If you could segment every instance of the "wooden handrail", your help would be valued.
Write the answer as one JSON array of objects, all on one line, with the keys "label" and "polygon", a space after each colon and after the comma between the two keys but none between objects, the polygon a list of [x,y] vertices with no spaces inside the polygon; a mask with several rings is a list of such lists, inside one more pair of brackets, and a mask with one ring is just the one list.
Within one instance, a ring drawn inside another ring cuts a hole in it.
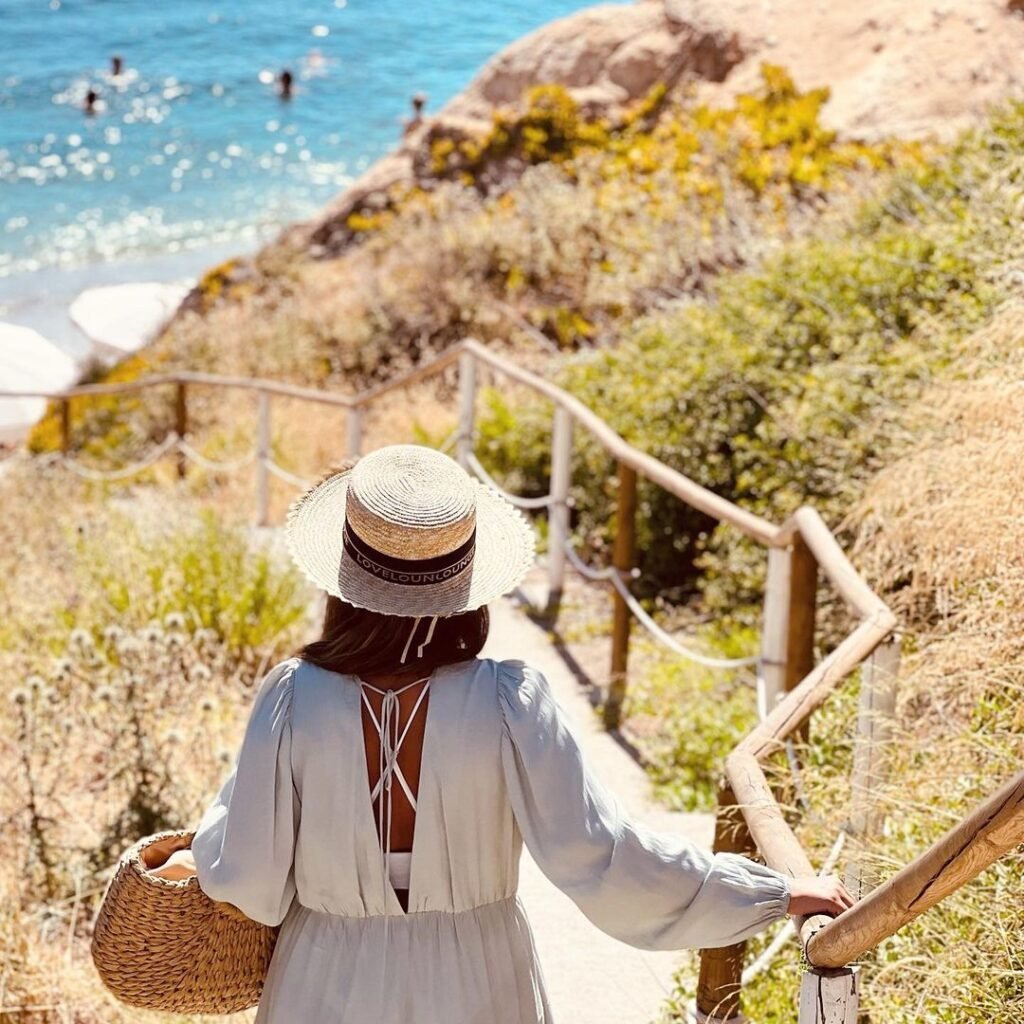
[{"label": "wooden handrail", "polygon": [[266,379],[229,376],[188,371],[177,371],[172,373],[153,375],[135,380],[108,384],[88,384],[58,391],[26,390],[0,390],[0,398],[36,397],[57,400],[88,396],[121,394],[169,384],[201,384],[250,390],[324,404],[349,408],[358,402],[352,397],[316,389],[287,384]]},{"label": "wooden handrail", "polygon": [[814,711],[835,689],[838,685],[896,626],[896,617],[887,609],[865,620],[808,674],[738,745],[736,749],[750,754],[760,761],[781,748],[783,740],[802,726]]},{"label": "wooden handrail", "polygon": [[[794,878],[815,876],[815,872],[801,843],[787,822],[759,763],[783,746],[783,740],[801,728],[838,685],[894,628],[895,617],[887,611],[863,622],[836,648],[812,670],[726,758],[725,773],[747,827],[767,865]],[[803,942],[830,919],[818,916],[796,922]]]},{"label": "wooden handrail", "polygon": [[436,356],[388,380],[359,393],[353,397],[353,404],[364,408],[376,399],[391,391],[407,387],[420,380],[440,371],[456,362],[465,349],[465,342],[460,342],[445,349]]},{"label": "wooden handrail", "polygon": [[475,339],[464,339],[432,358],[393,379],[350,396],[266,380],[181,371],[112,384],[92,384],[59,391],[0,391],[0,397],[40,397],[59,400],[78,396],[118,394],[166,384],[191,383],[240,388],[347,408],[363,408],[384,394],[410,385],[451,365],[464,353],[471,353],[474,358],[550,399],[590,431],[612,456],[689,505],[722,522],[728,522],[742,533],[768,546],[784,545],[779,528],[768,521],[735,505],[627,442],[581,401],[559,387],[497,355]]},{"label": "wooden handrail", "polygon": [[967,883],[1024,839],[1024,771],[1021,771],[975,808],[970,815],[950,830],[921,855],[855,905],[811,936],[806,947],[808,959],[813,965],[824,968],[840,967],[856,960],[883,940]]},{"label": "wooden handrail", "polygon": [[788,544],[797,533],[813,554],[819,566],[853,610],[863,617],[889,611],[888,606],[879,598],[852,564],[838,543],[835,537],[816,509],[810,506],[802,506],[778,531],[779,539]]},{"label": "wooden handrail", "polygon": [[783,546],[787,541],[779,537],[779,528],[765,519],[739,507],[697,483],[648,454],[629,444],[582,401],[536,374],[500,357],[474,339],[467,339],[460,343],[479,360],[510,378],[528,386],[571,414],[576,422],[587,428],[613,457],[692,507],[707,514],[718,521],[728,523],[745,535],[767,546]]}]

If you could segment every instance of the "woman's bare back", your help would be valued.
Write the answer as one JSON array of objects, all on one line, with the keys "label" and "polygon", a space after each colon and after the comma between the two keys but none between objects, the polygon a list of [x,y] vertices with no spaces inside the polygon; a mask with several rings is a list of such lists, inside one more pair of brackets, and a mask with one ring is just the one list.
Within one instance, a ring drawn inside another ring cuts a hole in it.
[{"label": "woman's bare back", "polygon": [[[382,761],[380,735],[377,728],[382,721],[385,694],[377,691],[398,691],[397,729],[392,738],[404,737],[398,750],[397,767],[415,799],[418,793],[429,693],[422,695],[429,679],[421,673],[406,672],[401,674],[377,674],[360,677],[368,685],[362,688],[365,698],[362,708],[362,725],[369,790],[368,799],[379,782]],[[391,789],[390,812],[390,846],[392,853],[410,853],[413,847],[416,813],[403,788],[396,780]],[[382,790],[373,804],[374,819],[378,824],[378,837],[383,847],[386,840],[388,821],[380,816],[387,813],[388,803]],[[408,911],[408,889],[395,888],[402,909]],[[418,679],[423,681],[418,685],[410,685]],[[385,800],[383,810],[379,804]]]}]

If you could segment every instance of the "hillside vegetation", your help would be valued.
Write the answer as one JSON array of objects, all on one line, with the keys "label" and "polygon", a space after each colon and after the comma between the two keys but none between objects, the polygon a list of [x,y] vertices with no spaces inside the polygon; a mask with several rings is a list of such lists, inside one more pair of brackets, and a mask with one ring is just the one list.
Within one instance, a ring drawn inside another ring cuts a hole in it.
[{"label": "hillside vegetation", "polygon": [[[562,361],[555,380],[582,399],[629,441],[725,497],[778,522],[808,500],[830,519],[840,516],[907,437],[899,425],[905,406],[938,376],[957,373],[971,335],[1015,288],[1022,253],[1017,212],[1020,204],[1024,107],[1012,107],[935,160],[897,172],[880,194],[766,256],[756,269],[716,275],[707,295],[690,295],[631,324],[616,345]],[[650,588],[699,585],[695,565],[700,566],[705,599],[720,610],[746,605],[760,593],[759,559],[751,564],[749,548],[653,486],[642,487],[639,533],[640,561]],[[546,492],[546,414],[507,407],[493,394],[493,412],[481,425],[484,462],[528,493]],[[575,494],[579,534],[597,548],[604,544],[613,504],[614,467],[591,440],[581,436]]]},{"label": "hillside vegetation", "polygon": [[[904,413],[900,424],[908,436],[902,453],[868,483],[844,520],[855,561],[892,605],[901,622],[903,653],[891,776],[876,796],[887,817],[884,834],[861,857],[869,871],[884,879],[907,863],[1016,771],[1024,758],[1024,564],[1024,519],[1020,462],[1024,455],[1024,306],[1015,298],[972,338],[959,359],[958,378],[933,383]],[[863,958],[862,1006],[871,1019],[904,1024],[1010,1024],[1024,1015],[1023,915],[1024,857],[1020,849]],[[648,747],[657,753],[656,772],[664,790],[685,802],[711,796],[698,785],[725,749],[755,721],[737,683],[678,668],[662,661],[655,671],[641,675],[632,707],[641,730],[649,716],[659,716]],[[801,750],[807,807],[797,817],[800,837],[821,864],[849,814],[849,780],[859,680],[854,676],[814,719],[810,743]],[[797,948],[792,944],[767,972],[746,989],[746,1013],[763,1024],[791,1024],[801,968]],[[679,992],[666,1008],[665,1021],[682,1024],[696,984],[697,960],[691,955],[679,975]],[[766,947],[770,934],[750,944],[753,955]]]}]

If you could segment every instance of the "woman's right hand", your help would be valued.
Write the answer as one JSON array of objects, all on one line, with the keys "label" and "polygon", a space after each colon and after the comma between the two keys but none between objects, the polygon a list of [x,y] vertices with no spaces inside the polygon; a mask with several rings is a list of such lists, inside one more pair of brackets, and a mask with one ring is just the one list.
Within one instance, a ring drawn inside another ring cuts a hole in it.
[{"label": "woman's right hand", "polygon": [[790,888],[791,895],[788,912],[792,916],[808,916],[816,914],[827,914],[835,916],[852,907],[855,901],[839,878],[834,875],[820,877],[791,879]]}]

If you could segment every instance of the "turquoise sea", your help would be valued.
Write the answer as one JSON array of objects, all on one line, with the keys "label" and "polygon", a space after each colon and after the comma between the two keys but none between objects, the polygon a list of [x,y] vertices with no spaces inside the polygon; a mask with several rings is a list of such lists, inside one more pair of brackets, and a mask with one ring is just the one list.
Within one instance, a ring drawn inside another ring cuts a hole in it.
[{"label": "turquoise sea", "polygon": [[[300,3],[289,0],[0,0],[0,279],[0,319],[17,318],[19,304],[39,300],[39,274],[66,291],[86,281],[123,277],[112,266],[146,266],[149,277],[163,266],[188,267],[254,245],[290,220],[307,216],[397,141],[412,93],[426,92],[428,114],[466,84],[490,55],[536,26],[586,5],[576,0],[527,0],[486,4],[469,0],[310,0]],[[284,67],[294,74],[295,92],[290,102],[279,98],[274,80]],[[89,117],[82,106],[90,88],[98,94],[97,112]],[[109,73],[111,56],[121,56],[125,70],[116,78]]]},{"label": "turquoise sea", "polygon": [[[216,4],[203,0],[0,0],[0,29],[4,58],[0,66],[0,274],[197,246],[246,234],[311,212],[396,141],[413,92],[424,91],[433,110],[464,86],[489,55],[535,26],[584,5],[572,0],[531,0],[484,4],[467,0],[315,0],[303,3],[263,0]],[[290,103],[278,98],[273,78],[285,67],[293,71],[297,89]],[[81,109],[89,87],[98,91],[100,110],[90,118]],[[116,79],[109,74],[109,59],[120,54],[126,70]]]}]

